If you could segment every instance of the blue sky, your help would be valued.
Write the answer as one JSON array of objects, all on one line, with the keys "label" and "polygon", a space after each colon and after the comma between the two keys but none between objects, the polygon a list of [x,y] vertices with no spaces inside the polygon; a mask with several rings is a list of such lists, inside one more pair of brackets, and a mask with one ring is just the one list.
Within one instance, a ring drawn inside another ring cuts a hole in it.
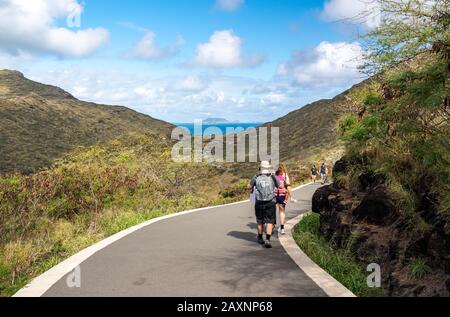
[{"label": "blue sky", "polygon": [[335,22],[356,15],[363,9],[359,0],[300,1],[290,0],[150,0],[111,1],[107,0],[1,0],[0,5],[0,68],[13,68],[21,71],[29,78],[62,87],[81,99],[100,103],[125,105],[138,111],[172,122],[189,122],[198,118],[217,117],[250,122],[257,122],[273,120],[318,99],[330,98],[364,78],[355,70],[361,61],[362,49],[354,35],[368,27],[364,22],[352,23]]}]

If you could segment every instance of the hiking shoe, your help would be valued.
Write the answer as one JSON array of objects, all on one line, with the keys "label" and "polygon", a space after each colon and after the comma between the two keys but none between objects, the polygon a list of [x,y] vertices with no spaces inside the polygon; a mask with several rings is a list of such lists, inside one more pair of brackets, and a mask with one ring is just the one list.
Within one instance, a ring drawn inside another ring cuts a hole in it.
[{"label": "hiking shoe", "polygon": [[257,241],[260,245],[264,245],[265,243],[263,239],[258,239]]},{"label": "hiking shoe", "polygon": [[279,228],[278,231],[279,234],[281,235],[285,235],[286,233],[285,234],[285,229],[283,229]]},{"label": "hiking shoe", "polygon": [[272,248],[272,245],[270,241],[268,240],[266,240],[264,244],[265,246],[265,248],[270,249]]}]

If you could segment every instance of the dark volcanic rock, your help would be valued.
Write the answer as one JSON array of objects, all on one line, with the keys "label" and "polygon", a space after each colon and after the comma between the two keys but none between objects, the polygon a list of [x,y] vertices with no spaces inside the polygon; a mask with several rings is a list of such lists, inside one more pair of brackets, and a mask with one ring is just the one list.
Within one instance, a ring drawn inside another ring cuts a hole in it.
[{"label": "dark volcanic rock", "polygon": [[346,159],[344,158],[342,158],[342,159],[336,162],[333,168],[333,175],[334,177],[338,175],[347,174],[348,163]]},{"label": "dark volcanic rock", "polygon": [[366,172],[368,173],[364,173],[359,176],[359,191],[366,191],[376,187],[383,184],[384,182],[384,178],[382,175],[371,172]]},{"label": "dark volcanic rock", "polygon": [[313,196],[312,201],[312,211],[316,213],[318,213],[322,211],[330,211],[332,207],[328,199],[330,195],[334,193],[334,195],[338,191],[335,189],[330,185],[329,186],[325,186],[317,190]]},{"label": "dark volcanic rock", "polygon": [[[399,212],[384,185],[384,177],[371,172],[360,174],[357,194],[337,183],[317,189],[312,202],[313,212],[320,214],[320,232],[327,240],[332,240],[334,245],[351,249],[357,259],[363,266],[373,263],[379,264],[382,272],[382,283],[385,295],[390,296],[408,297],[417,296],[450,296],[450,223],[434,210],[431,199],[424,200],[420,205],[418,210],[413,212],[422,217],[423,225],[412,224],[411,219]],[[422,259],[432,272],[422,278],[414,278],[411,273],[413,263],[415,259]],[[348,168],[346,161],[341,159],[334,168],[334,174],[345,174]]]},{"label": "dark volcanic rock", "polygon": [[382,225],[392,224],[396,218],[396,212],[395,207],[390,198],[386,194],[384,189],[380,188],[370,192],[365,195],[360,203],[357,208],[353,211],[353,215],[356,221],[365,221],[371,224]]},{"label": "dark volcanic rock", "polygon": [[445,272],[448,274],[450,274],[450,255],[448,255],[447,257],[446,255],[445,262]]}]

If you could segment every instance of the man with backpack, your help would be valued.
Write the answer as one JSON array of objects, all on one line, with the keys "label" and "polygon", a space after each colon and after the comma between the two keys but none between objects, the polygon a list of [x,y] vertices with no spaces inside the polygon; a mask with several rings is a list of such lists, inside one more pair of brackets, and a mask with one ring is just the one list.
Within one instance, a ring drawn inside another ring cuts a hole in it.
[{"label": "man with backpack", "polygon": [[[276,200],[275,189],[280,188],[281,184],[279,179],[272,174],[270,162],[262,161],[260,168],[260,173],[253,178],[250,183],[250,187],[254,190],[255,196],[255,209],[258,231],[258,243],[259,243],[267,248],[272,248],[271,241],[271,237],[276,221]],[[264,230],[264,226],[266,226],[266,240],[263,239]]]}]

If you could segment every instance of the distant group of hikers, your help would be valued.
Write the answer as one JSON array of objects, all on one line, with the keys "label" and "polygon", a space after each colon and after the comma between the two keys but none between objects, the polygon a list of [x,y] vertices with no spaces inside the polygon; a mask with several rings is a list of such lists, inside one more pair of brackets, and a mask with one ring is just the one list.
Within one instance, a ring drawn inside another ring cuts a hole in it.
[{"label": "distant group of hikers", "polygon": [[[328,182],[328,177],[329,171],[327,166],[326,163],[323,163],[320,168],[320,177],[322,184],[324,184]],[[319,175],[319,171],[316,167],[316,165],[314,165],[311,170],[311,180],[315,183],[316,183],[318,175]]]},{"label": "distant group of hikers", "polygon": [[[280,224],[277,232],[281,235],[285,235],[286,207],[289,202],[297,203],[293,195],[291,181],[286,167],[281,163],[274,174],[271,164],[267,161],[263,161],[259,168],[259,173],[251,179],[249,188],[252,190],[252,199],[255,203],[255,209],[257,224],[257,229],[258,233],[257,242],[267,248],[272,248],[271,237],[277,222],[277,207],[279,212]],[[311,170],[311,179],[315,184],[319,172],[323,184],[328,181],[328,168],[324,162],[318,171],[315,164]],[[266,234],[266,238],[264,241],[264,230]]]}]

